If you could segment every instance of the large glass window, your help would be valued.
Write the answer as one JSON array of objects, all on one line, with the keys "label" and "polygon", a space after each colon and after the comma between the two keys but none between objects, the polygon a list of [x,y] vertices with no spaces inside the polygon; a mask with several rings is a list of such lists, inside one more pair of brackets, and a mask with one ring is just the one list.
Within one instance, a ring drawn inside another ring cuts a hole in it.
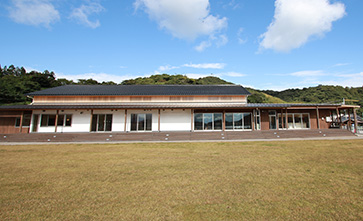
[{"label": "large glass window", "polygon": [[251,113],[243,113],[243,129],[249,129],[253,128],[251,126],[252,117],[251,119]]},{"label": "large glass window", "polygon": [[222,117],[222,113],[214,113],[214,130],[222,130],[222,126],[223,122]]},{"label": "large glass window", "polygon": [[226,130],[240,130],[247,129],[247,130],[252,128],[252,118],[251,113],[226,113],[225,116],[226,126]]},{"label": "large glass window", "polygon": [[57,126],[71,126],[72,122],[72,115],[66,114],[68,115],[58,115]]},{"label": "large glass window", "polygon": [[27,114],[24,114],[23,116],[22,127],[29,127],[30,126],[31,118],[31,113]]},{"label": "large glass window", "polygon": [[213,113],[205,113],[203,114],[204,126],[204,130],[213,130]]},{"label": "large glass window", "polygon": [[112,131],[112,114],[94,114],[93,116],[92,114],[91,131],[96,132]]},{"label": "large glass window", "polygon": [[56,125],[56,115],[50,114],[42,114],[41,121],[41,125],[40,125],[41,127],[54,126]]},{"label": "large glass window", "polygon": [[277,129],[276,120],[276,111],[272,110],[273,111],[269,111],[269,115],[270,129]]},{"label": "large glass window", "polygon": [[194,116],[194,130],[222,130],[223,124],[223,114],[221,113],[195,113]]},{"label": "large glass window", "polygon": [[[307,113],[302,113],[304,114],[298,113],[291,113],[287,115],[288,117],[288,128],[291,129],[306,129],[310,128],[310,121],[309,114]],[[279,129],[286,128],[281,126],[285,124],[282,123],[285,122],[286,115],[284,113],[283,115],[279,114],[278,116],[279,120]]]},{"label": "large glass window", "polygon": [[225,116],[225,126],[226,130],[233,130],[233,113],[226,113]]},{"label": "large glass window", "polygon": [[203,128],[203,114],[201,113],[195,113],[194,116],[194,129],[197,130],[202,130]]},{"label": "large glass window", "polygon": [[131,131],[151,131],[152,129],[152,114],[131,114]]}]

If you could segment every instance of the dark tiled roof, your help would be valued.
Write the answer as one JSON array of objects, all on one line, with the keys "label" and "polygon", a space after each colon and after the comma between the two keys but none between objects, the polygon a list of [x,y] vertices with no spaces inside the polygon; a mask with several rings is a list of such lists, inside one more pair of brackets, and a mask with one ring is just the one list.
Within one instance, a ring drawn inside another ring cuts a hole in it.
[{"label": "dark tiled roof", "polygon": [[123,95],[135,96],[140,95],[144,96],[147,95],[251,95],[246,89],[239,85],[67,85],[58,87],[46,89],[41,91],[33,92],[26,95],[33,96],[44,96],[79,95],[108,95],[112,96]]},{"label": "dark tiled roof", "polygon": [[49,110],[64,109],[201,109],[205,108],[218,109],[229,109],[227,108],[236,109],[234,108],[243,109],[251,109],[258,108],[262,109],[277,108],[286,108],[297,107],[302,109],[309,107],[329,108],[327,109],[334,108],[341,105],[337,104],[291,104],[285,103],[281,104],[265,103],[252,103],[248,104],[238,103],[193,103],[173,102],[155,103],[149,102],[151,103],[118,103],[104,104],[98,103],[90,104],[92,103],[82,104],[56,104],[48,105],[50,104],[38,105],[24,105],[4,106],[0,106],[0,110],[38,110],[45,109]]}]

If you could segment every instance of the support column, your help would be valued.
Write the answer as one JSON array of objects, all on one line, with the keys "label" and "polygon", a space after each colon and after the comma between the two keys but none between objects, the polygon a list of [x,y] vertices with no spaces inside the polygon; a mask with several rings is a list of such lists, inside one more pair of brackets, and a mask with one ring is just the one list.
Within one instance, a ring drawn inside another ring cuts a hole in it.
[{"label": "support column", "polygon": [[158,109],[158,132],[160,132],[160,117],[161,111],[162,110]]},{"label": "support column", "polygon": [[[281,110],[281,129],[285,128],[284,127],[284,122],[283,111],[283,107]],[[280,120],[280,119],[279,118],[279,120]]]},{"label": "support column", "polygon": [[222,130],[225,131],[225,110],[223,110],[223,114],[222,119],[223,123],[222,121]]},{"label": "support column", "polygon": [[336,109],[337,119],[338,120],[336,120],[339,125],[340,128],[341,123],[339,111],[338,106]]},{"label": "support column", "polygon": [[57,125],[58,127],[57,123],[58,125],[59,110],[56,111],[55,125],[55,131],[54,131],[56,134],[57,130]]},{"label": "support column", "polygon": [[275,114],[276,112],[275,117],[276,130],[279,130],[279,123],[278,116],[278,112],[276,109]]},{"label": "support column", "polygon": [[348,111],[348,120],[349,118],[348,123],[348,130],[351,131],[351,124],[352,126],[351,119],[351,112],[349,108]]},{"label": "support column", "polygon": [[253,132],[256,128],[255,129],[256,115],[256,110],[253,110],[252,113],[252,130]]},{"label": "support column", "polygon": [[319,117],[320,119],[319,114],[319,110],[317,105],[316,109],[317,119],[317,126],[319,130],[320,128],[320,120]]},{"label": "support column", "polygon": [[353,108],[354,120],[354,133],[357,133],[358,121],[357,117],[356,110],[357,109]]},{"label": "support column", "polygon": [[127,109],[125,109],[125,115],[124,128],[124,132],[126,132],[127,126]]},{"label": "support column", "polygon": [[91,113],[90,116],[91,114],[90,119],[90,128],[89,130],[91,133],[92,129],[92,125],[93,113],[93,109],[91,109]]},{"label": "support column", "polygon": [[19,133],[22,133],[23,117],[24,113],[24,111],[21,112],[20,122]]},{"label": "support column", "polygon": [[[288,128],[288,110],[286,107],[285,116],[285,126],[287,130]],[[309,123],[310,123],[310,122],[309,121]]]},{"label": "support column", "polygon": [[194,109],[191,109],[191,131],[195,131],[193,129],[194,115]]}]

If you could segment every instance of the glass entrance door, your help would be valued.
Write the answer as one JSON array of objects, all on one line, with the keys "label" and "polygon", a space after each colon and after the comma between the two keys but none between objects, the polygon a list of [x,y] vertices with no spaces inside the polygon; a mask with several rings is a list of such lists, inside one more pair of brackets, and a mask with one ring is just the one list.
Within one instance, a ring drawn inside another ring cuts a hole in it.
[{"label": "glass entrance door", "polygon": [[92,117],[91,127],[91,131],[94,132],[99,132],[112,131],[112,114],[94,114]]}]

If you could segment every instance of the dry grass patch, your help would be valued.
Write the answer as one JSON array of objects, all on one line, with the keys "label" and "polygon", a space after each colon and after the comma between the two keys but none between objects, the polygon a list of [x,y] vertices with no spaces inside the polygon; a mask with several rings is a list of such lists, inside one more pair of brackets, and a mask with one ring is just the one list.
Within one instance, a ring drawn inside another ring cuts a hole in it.
[{"label": "dry grass patch", "polygon": [[32,146],[0,146],[0,219],[100,219],[149,220],[153,219],[188,220],[291,219],[363,219],[363,187],[362,183],[363,159],[363,140],[339,141],[254,142],[222,143],[175,143],[153,144],[52,145]]}]

